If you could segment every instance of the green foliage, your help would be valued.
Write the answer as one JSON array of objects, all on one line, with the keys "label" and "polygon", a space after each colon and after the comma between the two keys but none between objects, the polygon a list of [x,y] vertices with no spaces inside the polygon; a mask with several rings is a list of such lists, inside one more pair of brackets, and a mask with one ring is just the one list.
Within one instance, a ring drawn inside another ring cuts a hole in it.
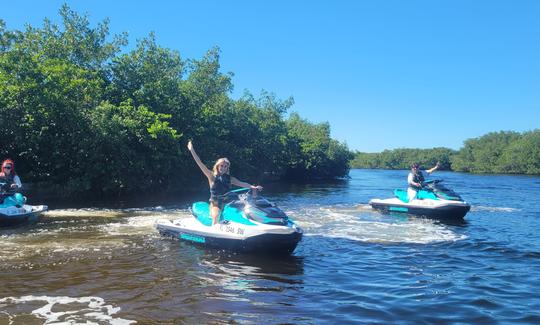
[{"label": "green foliage", "polygon": [[181,59],[179,53],[160,47],[155,42],[154,34],[138,42],[136,49],[113,59],[111,66],[111,82],[108,95],[112,102],[117,104],[127,100],[132,100],[135,105],[144,105],[157,112],[172,114],[178,109],[182,99],[179,91],[185,64]]},{"label": "green foliage", "polygon": [[240,170],[244,171],[244,177],[282,176],[286,168],[286,158],[283,154],[287,132],[286,126],[282,116],[292,103],[292,98],[282,102],[272,94],[262,91],[260,99],[255,99],[250,93],[245,93],[243,97],[234,103],[229,114],[234,125],[231,127],[229,137],[236,148],[236,155],[231,156],[240,163]]},{"label": "green foliage", "polygon": [[466,140],[462,149],[453,157],[452,166],[454,170],[478,173],[504,173],[527,174],[540,174],[540,130],[535,130],[521,134],[516,132],[505,132],[505,131],[489,133],[481,137]]},{"label": "green foliage", "polygon": [[127,44],[127,39],[125,34],[118,35],[113,37],[113,41],[107,43],[107,38],[109,34],[108,19],[102,22],[95,28],[91,28],[89,20],[87,16],[82,16],[73,11],[65,4],[60,9],[59,13],[62,18],[63,28],[51,23],[49,20],[45,19],[43,29],[37,29],[28,27],[22,39],[22,43],[29,49],[36,51],[48,58],[54,58],[66,60],[76,65],[90,69],[98,69],[103,67],[120,49],[120,47]]},{"label": "green foliage", "polygon": [[0,52],[3,52],[8,49],[11,45],[15,38],[15,33],[6,30],[5,27],[5,23],[1,18],[0,21]]},{"label": "green foliage", "polygon": [[438,161],[440,164],[439,170],[449,170],[451,166],[450,162],[452,157],[456,152],[453,150],[447,148],[439,147],[440,148],[426,149],[406,149],[404,148],[392,150],[386,150],[380,153],[367,153],[357,152],[350,166],[354,168],[399,169],[409,169],[412,163],[417,162],[424,168],[432,168]]},{"label": "green foliage", "polygon": [[351,154],[345,146],[330,138],[330,126],[326,123],[313,125],[294,114],[287,120],[283,117],[293,103],[293,99],[279,100],[274,94],[263,91],[258,98],[248,93],[238,100],[230,98],[232,73],[220,73],[220,48],[212,48],[201,59],[184,61],[178,52],[158,46],[153,34],[140,41],[133,50],[119,55],[121,47],[127,44],[126,34],[110,36],[107,20],[92,27],[87,16],[79,15],[65,4],[59,11],[62,21],[60,27],[46,19],[40,28],[28,26],[22,31],[7,31],[4,21],[0,20],[0,149],[0,156],[14,158],[24,181],[51,186],[65,194],[76,193],[119,193],[180,188],[201,181],[202,176],[184,146],[192,138],[200,155],[210,166],[217,157],[226,156],[233,160],[232,171],[237,177],[264,178],[292,177],[296,178],[337,177],[346,175]]},{"label": "green foliage", "polygon": [[99,101],[101,94],[100,90],[103,80],[95,73],[65,60],[44,57],[37,54],[15,49],[0,56],[0,89],[0,113],[2,117],[0,128],[0,138],[8,143],[2,145],[3,155],[10,155],[20,162],[20,166],[29,171],[29,178],[35,181],[49,180],[59,182],[70,177],[73,171],[79,169],[84,156],[79,145],[85,142],[85,136],[88,132],[88,121],[85,114]]},{"label": "green foliage", "polygon": [[357,152],[350,166],[354,168],[408,169],[412,162],[418,162],[425,168],[429,168],[439,161],[441,170],[451,170],[476,173],[499,173],[540,175],[540,129],[521,134],[517,132],[505,131],[489,133],[481,137],[466,140],[463,146],[458,152],[447,148],[422,149],[406,149],[386,150],[380,153],[367,153]]},{"label": "green foliage", "polygon": [[289,162],[288,164],[287,177],[296,179],[315,178],[325,178],[331,175],[341,177],[346,176],[349,170],[348,162],[353,158],[347,146],[336,141],[330,138],[330,127],[328,123],[313,124],[302,118],[294,112],[289,118],[287,122],[288,135],[287,142],[287,155]]},{"label": "green foliage", "polygon": [[524,174],[540,175],[540,130],[534,130],[523,134],[521,138],[517,141],[513,142],[505,152],[501,158],[501,163],[503,164],[503,168],[509,172]]},{"label": "green foliage", "polygon": [[167,120],[171,116],[150,111],[144,106],[135,107],[130,100],[117,106],[108,103],[104,103],[96,108],[91,114],[92,127],[94,143],[92,148],[100,154],[88,157],[88,162],[86,179],[91,183],[91,188],[101,187],[104,191],[109,191],[162,189],[171,187],[171,172],[179,165],[178,154],[180,150],[178,141],[181,136],[169,126]]}]

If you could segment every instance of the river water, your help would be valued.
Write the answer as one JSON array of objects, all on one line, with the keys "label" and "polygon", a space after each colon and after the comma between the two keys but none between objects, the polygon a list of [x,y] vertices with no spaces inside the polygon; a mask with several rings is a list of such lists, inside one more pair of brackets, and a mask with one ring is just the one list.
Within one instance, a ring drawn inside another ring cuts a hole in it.
[{"label": "river water", "polygon": [[[481,175],[440,172],[435,174],[473,206],[462,224],[449,224],[406,216],[384,215],[371,210],[367,205],[368,199],[390,197],[394,187],[404,187],[408,171],[351,170],[349,180],[302,185],[267,185],[265,195],[277,204],[305,230],[305,236],[292,256],[280,258],[237,254],[204,249],[158,235],[153,225],[157,219],[190,218],[188,198],[171,203],[108,209],[89,206],[74,208],[53,207],[36,224],[21,228],[0,231],[0,324],[211,324],[230,323],[255,324],[438,323],[510,323],[539,324],[540,318],[540,177]],[[196,199],[206,200],[206,192]]]}]

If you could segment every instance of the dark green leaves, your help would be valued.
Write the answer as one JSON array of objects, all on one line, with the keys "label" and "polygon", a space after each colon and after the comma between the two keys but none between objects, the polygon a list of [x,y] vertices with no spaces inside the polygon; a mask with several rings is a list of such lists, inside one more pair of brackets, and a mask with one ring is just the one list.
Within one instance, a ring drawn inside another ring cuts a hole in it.
[{"label": "dark green leaves", "polygon": [[232,173],[241,178],[257,179],[286,177],[305,178],[345,176],[351,154],[345,146],[330,138],[330,126],[326,123],[314,125],[294,114],[287,121],[284,116],[293,103],[293,99],[279,100],[274,94],[263,91],[257,99],[249,93],[237,100],[231,98],[232,74],[220,72],[220,51],[217,47],[209,50],[201,59],[184,61],[178,52],[159,46],[153,34],[140,41],[133,50],[119,55],[121,47],[127,44],[125,34],[110,37],[107,20],[92,27],[87,16],[78,14],[65,5],[60,10],[62,25],[57,25],[45,20],[41,28],[28,26],[22,31],[8,31],[0,19],[0,150],[0,156],[15,158],[24,181],[38,183],[52,187],[67,195],[77,193],[120,193],[177,189],[204,182],[185,147],[188,139],[193,139],[199,153],[207,165],[211,166],[216,158],[225,156],[232,159]]}]

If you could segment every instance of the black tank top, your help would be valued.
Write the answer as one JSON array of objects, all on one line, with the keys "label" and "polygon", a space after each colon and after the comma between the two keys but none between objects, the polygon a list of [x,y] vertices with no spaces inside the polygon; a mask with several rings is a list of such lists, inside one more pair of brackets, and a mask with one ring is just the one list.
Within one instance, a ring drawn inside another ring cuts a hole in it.
[{"label": "black tank top", "polygon": [[211,198],[212,197],[214,197],[222,195],[230,191],[231,187],[231,182],[230,175],[228,174],[223,174],[214,177],[214,181],[210,189]]}]

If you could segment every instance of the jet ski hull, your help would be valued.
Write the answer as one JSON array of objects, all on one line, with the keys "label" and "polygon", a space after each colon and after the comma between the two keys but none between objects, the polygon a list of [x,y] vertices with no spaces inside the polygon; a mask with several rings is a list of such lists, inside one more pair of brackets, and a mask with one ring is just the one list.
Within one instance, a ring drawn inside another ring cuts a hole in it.
[{"label": "jet ski hull", "polygon": [[468,203],[461,201],[439,200],[414,200],[410,203],[406,203],[396,198],[392,198],[390,199],[372,199],[369,203],[373,209],[386,213],[402,213],[419,216],[444,220],[454,220],[463,219],[470,209],[470,205]]},{"label": "jet ski hull", "polygon": [[0,210],[0,227],[13,227],[35,222],[39,219],[40,214],[45,211],[49,208],[45,205],[34,206],[26,204],[20,207],[15,206],[1,207]]},{"label": "jet ski hull", "polygon": [[162,235],[171,237],[197,245],[213,248],[245,253],[284,254],[291,254],[295,249],[297,245],[302,238],[302,230],[291,222],[286,226],[275,226],[260,224],[254,226],[250,226],[236,222],[222,223],[210,226],[203,225],[197,218],[188,218],[173,221],[169,220],[158,220],[156,223],[156,228]]}]

